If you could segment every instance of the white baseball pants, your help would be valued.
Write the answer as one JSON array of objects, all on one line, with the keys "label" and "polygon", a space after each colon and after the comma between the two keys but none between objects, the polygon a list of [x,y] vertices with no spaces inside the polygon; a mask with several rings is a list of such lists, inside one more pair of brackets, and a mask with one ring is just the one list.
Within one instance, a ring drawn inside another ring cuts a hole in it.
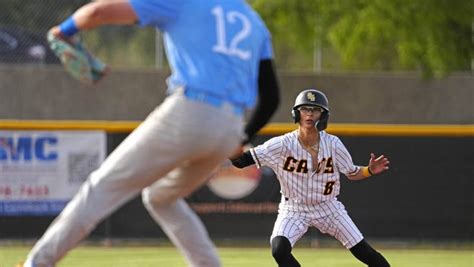
[{"label": "white baseball pants", "polygon": [[314,227],[324,234],[326,233],[334,237],[345,247],[349,249],[361,241],[363,236],[348,214],[343,204],[337,200],[330,200],[317,205],[304,205],[300,204],[297,208],[294,204],[280,203],[279,211],[270,240],[277,236],[285,236],[290,242],[293,247],[298,240],[306,233],[309,227]]},{"label": "white baseball pants", "polygon": [[116,148],[97,170],[92,173],[76,195],[54,221],[29,253],[25,266],[53,266],[93,230],[98,223],[143,190],[143,200],[147,209],[173,242],[185,256],[190,266],[212,267],[221,265],[215,248],[199,218],[187,205],[182,198],[190,194],[205,183],[212,170],[229,157],[239,145],[242,139],[244,122],[242,116],[235,115],[231,106],[226,104],[218,108],[207,104],[186,99],[182,94],[176,93],[166,98],[164,102],[147,117],[145,121]]}]

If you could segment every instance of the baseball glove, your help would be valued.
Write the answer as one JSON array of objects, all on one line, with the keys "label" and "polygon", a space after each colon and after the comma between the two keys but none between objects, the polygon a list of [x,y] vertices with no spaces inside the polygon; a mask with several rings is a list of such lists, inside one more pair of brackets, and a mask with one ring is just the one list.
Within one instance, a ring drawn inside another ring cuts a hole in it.
[{"label": "baseball glove", "polygon": [[90,84],[95,84],[107,74],[109,69],[107,65],[92,55],[87,51],[81,41],[76,38],[66,39],[56,36],[50,31],[47,36],[47,39],[51,49],[60,60],[66,71],[70,73],[75,78],[82,82]]}]

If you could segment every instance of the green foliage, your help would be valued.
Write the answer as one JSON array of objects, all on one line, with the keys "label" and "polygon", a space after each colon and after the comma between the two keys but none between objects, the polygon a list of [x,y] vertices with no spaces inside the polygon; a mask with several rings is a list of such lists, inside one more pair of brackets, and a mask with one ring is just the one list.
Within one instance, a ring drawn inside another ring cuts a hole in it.
[{"label": "green foliage", "polygon": [[[454,71],[471,71],[471,63],[474,59],[473,50],[474,1],[470,0],[248,0],[250,4],[256,8],[269,27],[272,33],[278,68],[288,70],[312,70],[316,64],[315,51],[322,52],[322,70],[327,71],[351,71],[356,70],[379,71],[419,71],[426,77],[442,77]],[[153,66],[155,57],[155,34],[153,28],[139,29],[135,27],[105,27],[82,34],[91,50],[110,64],[129,67],[138,66]],[[78,8],[90,0],[0,0],[0,25],[14,25],[44,35],[50,27],[61,22]]]},{"label": "green foliage", "polygon": [[83,33],[81,33],[89,50],[102,60],[113,66],[125,66],[129,67],[131,66],[150,67],[155,65],[155,29],[150,27],[141,29],[137,27],[107,26],[108,27],[103,27]]},{"label": "green foliage", "polygon": [[442,77],[453,71],[470,71],[473,54],[472,27],[474,2],[461,0],[318,0],[311,1],[302,0],[256,0],[250,1],[263,17],[273,34],[277,59],[280,60],[279,51],[289,52],[293,49],[295,53],[304,53],[309,60],[316,44],[325,51],[335,51],[338,56],[329,58],[329,60],[340,60],[344,70],[382,70],[386,71],[407,70],[419,70],[427,77]]}]

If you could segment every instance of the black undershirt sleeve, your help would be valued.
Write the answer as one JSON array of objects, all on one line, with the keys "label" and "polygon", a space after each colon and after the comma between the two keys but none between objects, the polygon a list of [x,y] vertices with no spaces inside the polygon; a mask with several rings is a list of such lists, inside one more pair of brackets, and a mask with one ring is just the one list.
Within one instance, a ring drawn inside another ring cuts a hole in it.
[{"label": "black undershirt sleeve", "polygon": [[275,71],[273,65],[273,60],[270,59],[260,60],[259,68],[258,87],[258,99],[254,110],[248,121],[248,122],[245,128],[245,132],[247,137],[242,143],[244,145],[250,142],[251,138],[268,122],[279,106],[280,100],[280,96],[279,87]]},{"label": "black undershirt sleeve", "polygon": [[246,151],[237,158],[236,159],[232,159],[231,161],[234,166],[238,168],[242,168],[255,164],[255,162],[250,152],[251,151]]}]

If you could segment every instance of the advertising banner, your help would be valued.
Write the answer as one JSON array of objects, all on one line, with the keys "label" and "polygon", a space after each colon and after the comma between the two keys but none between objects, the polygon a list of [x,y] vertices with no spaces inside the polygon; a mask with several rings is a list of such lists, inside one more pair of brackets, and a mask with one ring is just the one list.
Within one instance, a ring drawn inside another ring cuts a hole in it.
[{"label": "advertising banner", "polygon": [[41,216],[58,214],[77,191],[90,173],[97,168],[106,156],[106,133],[101,131],[0,131],[0,216],[13,216],[36,215]]}]

